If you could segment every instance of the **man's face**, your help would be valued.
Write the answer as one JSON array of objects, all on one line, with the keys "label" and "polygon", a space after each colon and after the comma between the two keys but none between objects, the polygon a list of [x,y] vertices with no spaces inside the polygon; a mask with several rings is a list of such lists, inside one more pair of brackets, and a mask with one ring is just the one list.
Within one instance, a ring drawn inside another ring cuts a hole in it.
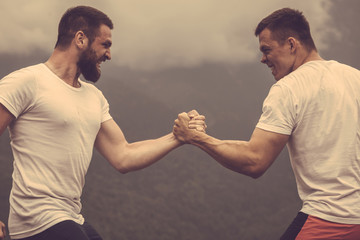
[{"label": "man's face", "polygon": [[275,79],[277,81],[279,80],[293,71],[294,61],[295,63],[295,57],[292,53],[292,48],[291,44],[286,40],[284,44],[280,45],[278,41],[274,40],[271,35],[271,31],[266,28],[259,34],[259,38],[260,50],[262,54],[261,62],[265,64],[270,68]]},{"label": "man's face", "polygon": [[99,29],[99,34],[92,43],[92,44],[88,46],[86,50],[82,54],[78,62],[78,65],[82,74],[86,79],[90,81],[95,82],[100,78],[101,73],[100,64],[105,61],[111,59],[110,48],[112,44],[111,37],[111,31],[109,27],[105,25],[101,25]]}]

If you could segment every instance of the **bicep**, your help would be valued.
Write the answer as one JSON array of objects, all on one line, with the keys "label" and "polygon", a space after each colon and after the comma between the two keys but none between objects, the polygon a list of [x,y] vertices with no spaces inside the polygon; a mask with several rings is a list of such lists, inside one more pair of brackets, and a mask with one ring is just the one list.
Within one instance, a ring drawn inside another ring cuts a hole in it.
[{"label": "bicep", "polygon": [[290,136],[289,135],[281,134],[263,130],[264,129],[256,128],[255,129],[249,142],[249,145],[252,151],[256,154],[262,169],[266,171],[278,156],[285,146]]},{"label": "bicep", "polygon": [[121,150],[127,143],[127,142],[123,133],[119,126],[116,123],[113,119],[110,119],[102,123],[99,131],[96,138],[95,143],[95,147],[108,161],[112,162],[117,156]]},{"label": "bicep", "polygon": [[4,131],[7,127],[15,118],[0,102],[0,137]]}]

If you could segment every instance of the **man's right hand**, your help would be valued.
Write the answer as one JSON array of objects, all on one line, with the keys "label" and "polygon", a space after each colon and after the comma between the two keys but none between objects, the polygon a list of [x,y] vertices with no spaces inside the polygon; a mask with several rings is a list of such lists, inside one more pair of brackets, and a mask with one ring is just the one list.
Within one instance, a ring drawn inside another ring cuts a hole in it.
[{"label": "man's right hand", "polygon": [[0,239],[3,240],[5,239],[6,233],[6,228],[4,223],[0,221]]},{"label": "man's right hand", "polygon": [[197,137],[197,135],[201,133],[204,134],[206,129],[205,117],[201,115],[197,115],[199,114],[194,110],[186,114],[185,112],[179,114],[177,119],[174,122],[173,133],[176,138],[181,142],[185,143],[189,143]]}]

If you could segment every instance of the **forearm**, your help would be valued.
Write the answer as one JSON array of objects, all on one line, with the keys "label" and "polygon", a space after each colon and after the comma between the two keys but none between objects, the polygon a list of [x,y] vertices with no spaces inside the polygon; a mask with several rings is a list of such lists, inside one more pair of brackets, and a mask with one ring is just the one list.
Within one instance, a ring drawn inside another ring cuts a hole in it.
[{"label": "forearm", "polygon": [[220,140],[210,136],[205,133],[189,128],[191,119],[184,113],[180,113],[174,123],[173,132],[178,139],[183,142],[192,144],[200,148],[206,152],[217,161],[224,166],[234,171],[256,178],[260,177],[270,166],[284,147],[290,136],[287,135],[275,133],[256,128],[255,129],[249,141]]},{"label": "forearm", "polygon": [[138,170],[147,167],[161,159],[171,151],[176,148],[182,145],[174,136],[171,132],[170,134],[164,136],[157,139],[153,139],[135,142],[133,143],[127,143],[123,148],[119,149],[116,159],[114,160],[116,169],[123,173]]},{"label": "forearm", "polygon": [[108,160],[110,164],[120,172],[124,173],[144,168],[159,160],[172,150],[183,144],[177,140],[172,133],[166,135],[157,139],[148,140],[131,143],[127,142],[123,133],[119,126],[112,119],[102,123],[102,124],[95,141],[95,148]]},{"label": "forearm", "polygon": [[251,143],[246,141],[230,140],[220,140],[210,136],[202,132],[192,139],[191,144],[192,144],[200,148],[206,152],[218,162],[225,167],[233,171],[256,178],[260,176],[264,172],[260,164],[261,162],[256,153],[251,147]]}]

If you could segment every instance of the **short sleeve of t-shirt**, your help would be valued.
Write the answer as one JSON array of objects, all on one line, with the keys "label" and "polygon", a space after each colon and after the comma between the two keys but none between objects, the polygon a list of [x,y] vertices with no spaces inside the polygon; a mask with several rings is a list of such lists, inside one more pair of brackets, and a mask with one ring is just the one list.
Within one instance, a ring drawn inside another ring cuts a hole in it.
[{"label": "short sleeve of t-shirt", "polygon": [[29,70],[25,69],[21,69],[10,74],[6,76],[0,80],[0,103],[4,105],[16,118],[22,113],[31,107],[36,94],[37,85],[36,80],[33,73]]},{"label": "short sleeve of t-shirt", "polygon": [[103,94],[101,90],[100,90],[92,84],[87,82],[85,82],[79,79],[79,80],[81,83],[82,87],[86,88],[89,91],[93,93],[95,93],[95,95],[99,101],[101,105],[101,123],[102,123],[110,119],[112,119],[110,112],[109,104],[106,98]]},{"label": "short sleeve of t-shirt", "polygon": [[101,95],[102,112],[102,117],[101,121],[102,123],[110,119],[112,119],[112,116],[110,115],[109,108],[109,104],[107,100],[104,96],[100,90],[99,91]]},{"label": "short sleeve of t-shirt", "polygon": [[256,127],[267,131],[274,132],[287,135],[291,135],[296,121],[296,106],[297,106],[295,98],[291,92],[286,86],[279,84],[274,84],[270,90],[268,95],[264,101],[263,105],[262,114]]}]

